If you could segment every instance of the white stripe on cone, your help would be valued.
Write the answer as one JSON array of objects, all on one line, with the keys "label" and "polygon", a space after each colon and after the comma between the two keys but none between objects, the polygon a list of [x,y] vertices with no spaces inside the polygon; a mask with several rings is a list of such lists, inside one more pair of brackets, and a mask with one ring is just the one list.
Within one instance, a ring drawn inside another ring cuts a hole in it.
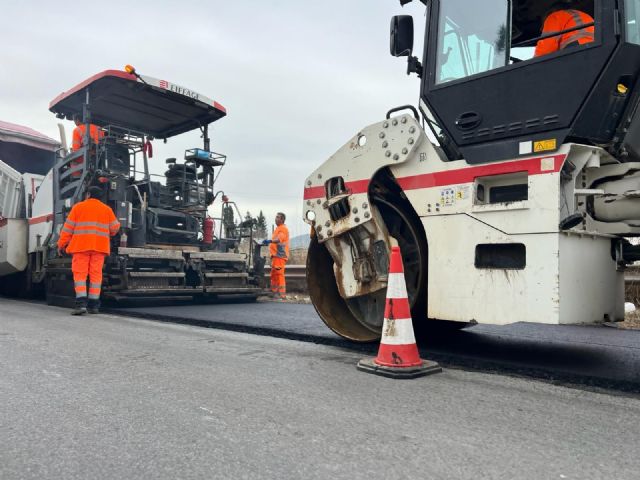
[{"label": "white stripe on cone", "polygon": [[387,293],[386,298],[398,299],[399,298],[408,298],[405,281],[404,274],[402,273],[389,273],[388,280]]},{"label": "white stripe on cone", "polygon": [[407,345],[416,343],[411,318],[405,319],[398,319],[392,320],[385,318],[383,326],[381,344],[392,345]]}]

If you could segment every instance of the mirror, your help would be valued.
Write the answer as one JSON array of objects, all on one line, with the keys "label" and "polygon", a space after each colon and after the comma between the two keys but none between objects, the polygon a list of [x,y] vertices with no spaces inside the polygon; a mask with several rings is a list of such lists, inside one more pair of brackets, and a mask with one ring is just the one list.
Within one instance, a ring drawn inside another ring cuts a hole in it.
[{"label": "mirror", "polygon": [[414,36],[413,18],[409,15],[400,15],[392,17],[390,35],[390,51],[391,55],[397,57],[404,56],[408,56],[412,55]]}]

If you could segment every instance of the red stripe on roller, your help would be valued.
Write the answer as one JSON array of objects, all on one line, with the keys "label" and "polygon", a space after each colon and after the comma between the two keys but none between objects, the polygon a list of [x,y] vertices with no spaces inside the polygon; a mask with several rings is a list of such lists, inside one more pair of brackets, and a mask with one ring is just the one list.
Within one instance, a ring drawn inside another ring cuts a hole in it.
[{"label": "red stripe on roller", "polygon": [[411,315],[409,303],[407,298],[393,299],[387,298],[385,307],[384,318],[387,319],[410,319]]},{"label": "red stripe on roller", "polygon": [[[472,183],[477,177],[491,176],[526,171],[530,175],[537,175],[558,172],[561,168],[566,157],[565,155],[556,155],[554,156],[542,157],[524,160],[492,164],[480,166],[413,176],[399,178],[398,182],[403,190],[410,190],[466,183]],[[542,170],[540,161],[544,158],[553,158],[554,162],[553,170]]]},{"label": "red stripe on roller", "polygon": [[[369,180],[357,180],[359,181],[346,182],[345,187],[348,193],[355,194],[366,193],[368,190],[370,182]],[[304,200],[312,199],[321,198],[325,197],[325,186],[316,186],[314,187],[308,187],[304,189]]]},{"label": "red stripe on roller", "polygon": [[419,366],[423,364],[422,360],[420,359],[418,350],[416,344],[403,345],[391,345],[381,344],[379,350],[378,355],[374,361],[377,364],[382,366],[402,368]]},{"label": "red stripe on roller", "polygon": [[[398,178],[397,181],[403,190],[411,190],[468,183],[472,182],[478,177],[498,175],[525,171],[530,175],[548,174],[560,171],[567,155],[560,154],[539,157],[528,159],[497,163],[439,172]],[[359,180],[346,183],[346,187],[353,193],[364,193],[368,191],[369,180]],[[325,197],[325,191],[323,186],[305,188],[304,195],[305,200]],[[553,169],[542,170],[542,162],[543,158],[553,158]]]},{"label": "red stripe on roller", "polygon": [[53,214],[48,214],[41,216],[37,217],[33,217],[29,219],[29,225],[39,224],[40,223],[53,221],[53,217],[54,218]]},{"label": "red stripe on roller", "polygon": [[390,262],[389,273],[404,273],[400,248],[396,246],[397,247],[392,247]]},{"label": "red stripe on roller", "polygon": [[360,180],[358,181],[346,182],[345,186],[348,191],[353,194],[366,193],[368,189],[370,182],[369,180]]},{"label": "red stripe on roller", "polygon": [[303,195],[304,200],[312,199],[321,198],[325,196],[325,188],[322,186],[318,186],[316,187],[308,187],[304,189],[304,197]]}]

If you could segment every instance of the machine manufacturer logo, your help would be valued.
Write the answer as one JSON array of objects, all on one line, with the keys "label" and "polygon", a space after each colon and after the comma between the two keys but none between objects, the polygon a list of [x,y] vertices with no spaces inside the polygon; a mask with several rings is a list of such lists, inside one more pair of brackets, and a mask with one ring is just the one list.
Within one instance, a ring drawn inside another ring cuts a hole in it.
[{"label": "machine manufacturer logo", "polygon": [[191,98],[196,100],[200,100],[199,98],[199,94],[186,88],[170,83],[164,80],[159,80],[159,87],[173,92],[182,95],[187,96]]},{"label": "machine manufacturer logo", "polygon": [[169,90],[176,93],[198,100],[199,98],[199,94],[183,87],[178,86],[173,84],[170,84]]}]

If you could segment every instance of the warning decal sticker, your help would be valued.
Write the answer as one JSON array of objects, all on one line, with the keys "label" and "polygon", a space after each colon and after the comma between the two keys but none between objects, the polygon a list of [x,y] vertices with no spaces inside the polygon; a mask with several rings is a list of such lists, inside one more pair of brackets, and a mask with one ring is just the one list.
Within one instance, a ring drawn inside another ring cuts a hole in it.
[{"label": "warning decal sticker", "polygon": [[534,142],[534,152],[539,152],[555,150],[557,144],[556,139],[550,139],[546,140],[543,140]]}]

